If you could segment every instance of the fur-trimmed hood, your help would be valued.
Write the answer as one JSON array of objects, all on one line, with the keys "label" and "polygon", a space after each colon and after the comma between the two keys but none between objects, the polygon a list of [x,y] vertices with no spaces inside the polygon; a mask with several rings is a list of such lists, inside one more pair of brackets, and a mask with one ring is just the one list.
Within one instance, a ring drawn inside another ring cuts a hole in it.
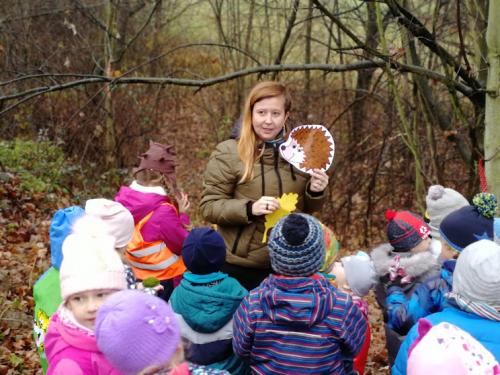
[{"label": "fur-trimmed hood", "polygon": [[370,255],[373,261],[374,267],[377,274],[380,277],[387,275],[393,259],[397,255],[401,255],[400,264],[405,270],[407,274],[414,278],[423,279],[428,274],[434,272],[439,272],[440,266],[438,261],[430,251],[426,251],[416,254],[397,252],[393,252],[393,247],[387,242],[376,247],[372,250]]}]

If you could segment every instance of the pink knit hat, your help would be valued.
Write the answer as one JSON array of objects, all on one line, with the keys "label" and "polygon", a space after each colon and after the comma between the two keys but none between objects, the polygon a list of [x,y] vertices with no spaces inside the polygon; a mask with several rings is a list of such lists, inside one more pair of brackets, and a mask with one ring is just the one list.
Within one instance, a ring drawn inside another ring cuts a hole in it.
[{"label": "pink knit hat", "polygon": [[85,209],[86,214],[96,216],[106,223],[109,233],[116,239],[115,247],[120,248],[126,246],[132,238],[134,227],[134,220],[132,215],[121,203],[102,198],[95,199],[91,199],[86,202]]},{"label": "pink knit hat", "polygon": [[80,292],[92,290],[107,289],[121,290],[127,287],[123,263],[115,249],[115,239],[106,232],[106,225],[100,220],[92,216],[86,216],[76,222],[73,228],[73,233],[66,238],[62,245],[63,259],[60,270],[61,297],[64,301],[70,296]]},{"label": "pink knit hat", "polygon": [[414,346],[410,350],[408,361],[407,370],[407,375],[426,375],[430,374],[451,375],[495,375],[500,374],[500,367],[494,356],[479,342],[468,333],[456,326],[450,323],[444,322],[433,327],[427,319],[420,319],[418,323],[418,328],[419,336],[416,340]]}]

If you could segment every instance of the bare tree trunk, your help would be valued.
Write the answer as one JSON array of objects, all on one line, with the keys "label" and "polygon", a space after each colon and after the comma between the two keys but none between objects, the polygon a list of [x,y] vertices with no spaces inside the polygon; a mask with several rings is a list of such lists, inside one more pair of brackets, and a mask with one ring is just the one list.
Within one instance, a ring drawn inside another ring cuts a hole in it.
[{"label": "bare tree trunk", "polygon": [[[305,64],[311,63],[311,47],[312,27],[313,5],[311,0],[309,2],[306,23],[305,48],[305,53],[304,60]],[[304,91],[302,113],[303,121],[309,123],[308,119],[309,113],[310,100],[311,84],[311,75],[310,71],[304,71]]]},{"label": "bare tree trunk", "polygon": [[488,182],[489,191],[493,193],[500,198],[500,0],[490,0],[487,32],[486,37],[488,52],[487,56],[489,67],[488,71],[486,103],[485,118],[485,135],[484,140],[485,148],[486,174]]}]

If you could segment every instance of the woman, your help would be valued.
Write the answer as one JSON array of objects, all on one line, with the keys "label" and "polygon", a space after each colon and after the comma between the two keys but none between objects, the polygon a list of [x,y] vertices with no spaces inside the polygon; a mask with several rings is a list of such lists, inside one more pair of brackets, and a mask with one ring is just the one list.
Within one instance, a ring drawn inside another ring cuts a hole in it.
[{"label": "woman", "polygon": [[218,144],[209,161],[204,176],[204,188],[200,205],[202,215],[204,219],[217,225],[218,230],[223,237],[226,245],[226,263],[222,270],[235,278],[250,291],[271,273],[267,244],[262,242],[264,230],[265,215],[272,213],[279,208],[278,198],[285,193],[297,193],[299,198],[296,211],[310,213],[317,211],[322,207],[328,182],[328,175],[323,171],[315,170],[308,174],[299,171],[280,157],[279,147],[284,141],[287,120],[291,109],[291,99],[285,85],[271,81],[258,83],[250,92],[245,103],[239,139],[230,139]]}]

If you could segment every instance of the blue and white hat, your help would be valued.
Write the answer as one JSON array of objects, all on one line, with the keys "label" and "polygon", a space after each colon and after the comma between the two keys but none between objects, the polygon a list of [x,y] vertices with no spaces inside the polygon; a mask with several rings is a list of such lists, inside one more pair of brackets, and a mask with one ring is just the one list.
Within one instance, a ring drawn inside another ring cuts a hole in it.
[{"label": "blue and white hat", "polygon": [[320,223],[312,216],[305,214],[298,214],[294,213],[282,218],[272,230],[268,244],[272,268],[278,274],[288,276],[300,276],[305,277],[310,276],[319,271],[323,264],[325,255],[325,247],[323,233]]},{"label": "blue and white hat", "polygon": [[493,231],[494,217],[497,206],[497,199],[492,193],[480,193],[475,195],[472,201],[472,205],[465,206],[451,213],[444,218],[440,225],[440,233],[442,238],[456,251],[460,252],[467,246],[482,239],[486,239],[493,240],[494,236]]}]

